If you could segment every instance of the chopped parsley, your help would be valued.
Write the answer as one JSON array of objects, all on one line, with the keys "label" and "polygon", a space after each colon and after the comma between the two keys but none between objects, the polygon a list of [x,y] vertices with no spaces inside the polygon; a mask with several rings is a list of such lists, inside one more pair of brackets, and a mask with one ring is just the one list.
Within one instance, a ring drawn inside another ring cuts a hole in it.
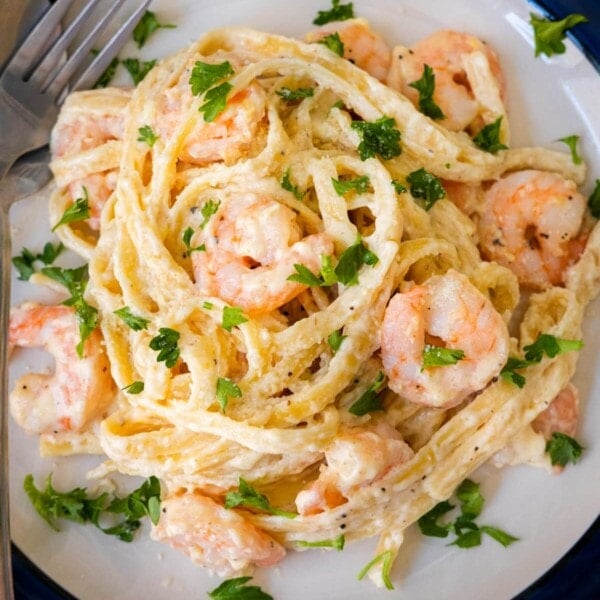
[{"label": "chopped parsley", "polygon": [[218,587],[208,592],[208,596],[214,600],[273,600],[272,596],[266,593],[258,586],[250,586],[244,585],[253,578],[249,576],[240,577],[224,580]]},{"label": "chopped parsley", "polygon": [[152,129],[149,125],[144,125],[138,129],[138,136],[137,141],[146,143],[149,147],[153,147],[153,146],[159,137]]},{"label": "chopped parsley", "polygon": [[432,68],[425,63],[421,78],[409,84],[409,86],[415,88],[419,93],[419,109],[422,113],[431,118],[437,120],[446,118],[440,107],[434,102],[433,97],[435,86],[435,75]]},{"label": "chopped parsley", "polygon": [[259,492],[254,488],[243,478],[239,477],[238,491],[232,491],[227,493],[225,499],[225,508],[230,509],[239,506],[243,506],[255,508],[265,511],[273,515],[280,516],[287,518],[295,518],[297,513],[285,511],[272,507],[267,497]]},{"label": "chopped parsley", "polygon": [[228,60],[217,64],[206,63],[198,60],[193,67],[189,81],[193,95],[201,95],[215,85],[233,75],[234,71]]},{"label": "chopped parsley", "polygon": [[51,231],[55,231],[59,226],[70,223],[84,220],[89,218],[90,214],[89,207],[89,201],[87,188],[83,185],[83,197],[76,199],[74,203],[70,207],[66,209],[58,222],[52,227]]},{"label": "chopped parsley", "polygon": [[293,184],[290,177],[290,167],[284,173],[280,181],[280,184],[283,189],[292,193],[297,200],[302,200],[304,194],[297,185]]},{"label": "chopped parsley", "polygon": [[112,312],[114,314],[123,320],[128,327],[135,331],[145,330],[150,322],[150,320],[133,314],[128,306],[125,306]]},{"label": "chopped parsley", "polygon": [[140,393],[144,390],[144,382],[142,381],[135,381],[133,382],[127,386],[126,386],[121,390],[126,392],[128,392],[127,393],[136,395]]},{"label": "chopped parsley", "polygon": [[394,119],[390,117],[383,116],[374,122],[354,121],[351,124],[351,128],[357,131],[361,140],[357,148],[361,161],[378,155],[385,160],[389,160],[401,154],[401,149],[400,145],[401,133],[396,127],[396,123]]},{"label": "chopped parsley", "polygon": [[137,86],[145,77],[156,64],[157,60],[155,59],[146,61],[142,61],[137,58],[127,58],[122,60],[122,64],[126,69],[131,77],[134,84]]},{"label": "chopped parsley", "polygon": [[530,20],[529,22],[533,29],[535,46],[535,55],[536,57],[543,53],[549,57],[555,54],[561,54],[565,52],[566,48],[563,41],[566,36],[566,30],[571,28],[580,23],[589,21],[583,14],[570,14],[561,20],[553,21],[540,17],[530,12]]},{"label": "chopped parsley", "polygon": [[493,122],[486,125],[477,133],[473,139],[474,144],[481,149],[490,153],[495,154],[500,150],[506,150],[508,147],[500,142],[500,130],[502,119],[502,115]]},{"label": "chopped parsley", "polygon": [[333,33],[325,36],[317,42],[324,45],[330,50],[342,58],[344,54],[344,45],[340,37],[338,31]]},{"label": "chopped parsley", "polygon": [[35,262],[39,261],[46,265],[51,265],[65,248],[61,241],[55,245],[48,241],[44,246],[42,253],[35,254],[25,247],[22,249],[21,254],[13,257],[12,262],[19,274],[18,279],[24,281],[28,281],[35,272]]},{"label": "chopped parsley", "polygon": [[143,47],[150,35],[158,29],[163,28],[174,28],[177,26],[173,24],[163,24],[159,22],[154,12],[146,10],[144,14],[134,29],[133,34],[133,40],[135,41],[139,48]]},{"label": "chopped parsley", "polygon": [[332,9],[325,11],[318,11],[317,16],[313,21],[313,24],[318,25],[323,25],[331,22],[347,20],[354,18],[353,3],[340,4],[340,0],[332,0]]},{"label": "chopped parsley", "polygon": [[158,352],[157,362],[165,362],[165,366],[168,368],[175,366],[180,355],[180,350],[178,346],[178,342],[180,337],[180,333],[172,329],[163,327],[159,329],[159,333],[151,340],[149,345],[151,349]]},{"label": "chopped parsley", "polygon": [[327,540],[323,540],[312,542],[299,540],[295,544],[300,547],[311,548],[315,548],[319,547],[324,548],[332,548],[338,551],[342,551],[344,549],[345,541],[345,537],[343,534],[333,539]]},{"label": "chopped parsley", "polygon": [[[24,488],[36,511],[53,529],[58,530],[57,521],[62,518],[79,523],[92,523],[107,535],[114,535],[122,541],[129,542],[133,540],[133,534],[141,525],[140,519],[147,515],[155,525],[160,517],[160,484],[157,478],[152,476],[130,494],[123,498],[104,493],[94,498],[90,498],[85,488],[78,487],[66,492],[58,492],[52,485],[51,474],[47,476],[45,489],[41,490],[36,487],[32,475],[25,476]],[[105,517],[107,513],[123,515],[125,519],[113,526],[105,528],[100,523],[100,518]]]},{"label": "chopped parsley", "polygon": [[356,416],[362,416],[370,412],[383,410],[382,402],[378,392],[384,381],[384,373],[380,371],[375,379],[357,401],[352,404],[348,410],[352,414]]},{"label": "chopped parsley", "polygon": [[569,147],[573,164],[578,165],[582,164],[582,157],[578,153],[577,149],[577,145],[579,140],[580,139],[578,135],[571,135],[558,139],[557,141],[565,143]]},{"label": "chopped parsley", "polygon": [[358,284],[358,272],[363,265],[374,266],[380,260],[377,256],[365,246],[359,236],[354,244],[345,249],[340,256],[339,261],[335,269],[335,274],[339,282],[349,286]]},{"label": "chopped parsley", "polygon": [[110,83],[115,75],[117,69],[120,62],[119,58],[115,56],[111,61],[108,66],[93,86],[95,89],[107,87]]},{"label": "chopped parsley", "polygon": [[370,184],[370,180],[368,176],[364,175],[351,179],[343,180],[331,179],[333,187],[338,195],[342,196],[346,193],[352,190],[356,191],[358,194],[362,194],[368,191]]},{"label": "chopped parsley", "polygon": [[243,314],[243,309],[239,307],[224,306],[223,310],[222,319],[222,326],[226,331],[231,332],[233,327],[242,324],[248,320]]},{"label": "chopped parsley", "polygon": [[463,350],[435,346],[428,344],[426,344],[423,350],[423,368],[453,365],[464,358],[465,354]]},{"label": "chopped parsley", "polygon": [[186,248],[186,252],[188,256],[193,252],[200,251],[205,251],[206,248],[204,243],[198,246],[194,247],[191,246],[191,240],[194,234],[194,229],[191,227],[187,227],[182,236],[182,240]]},{"label": "chopped parsley", "polygon": [[341,330],[335,330],[327,337],[327,341],[334,354],[339,350],[343,341],[348,336],[342,335]]},{"label": "chopped parsley", "polygon": [[292,89],[288,87],[283,87],[276,91],[276,92],[282,99],[289,102],[306,98],[314,96],[314,88],[306,87],[308,88],[298,88]]},{"label": "chopped parsley", "polygon": [[210,89],[204,94],[205,102],[200,106],[199,110],[204,116],[204,120],[207,122],[213,122],[225,108],[227,103],[227,96],[233,87],[229,82],[224,82]]},{"label": "chopped parsley", "polygon": [[217,378],[216,393],[222,413],[224,413],[228,403],[228,398],[233,397],[238,398],[242,397],[242,392],[238,385],[233,382],[230,378],[222,377]]},{"label": "chopped parsley", "polygon": [[220,200],[215,201],[215,200],[210,199],[203,204],[200,210],[203,217],[203,221],[200,225],[200,229],[204,229],[210,219],[218,210],[220,206],[221,202]]},{"label": "chopped parsley", "polygon": [[574,465],[580,457],[584,448],[573,438],[561,432],[554,432],[550,440],[547,441],[545,450],[550,455],[551,465],[558,465],[563,467],[571,461]]},{"label": "chopped parsley", "polygon": [[76,347],[77,354],[81,358],[83,357],[84,345],[86,340],[97,326],[98,318],[98,312],[96,308],[88,304],[84,298],[84,294],[89,278],[88,268],[86,264],[81,267],[73,269],[65,269],[58,267],[46,267],[41,270],[42,274],[65,286],[72,296],[61,304],[74,307],[74,309],[79,328],[80,340]]},{"label": "chopped parsley", "polygon": [[424,206],[425,210],[430,210],[435,203],[446,196],[445,190],[440,180],[434,175],[423,168],[421,168],[410,173],[407,177],[407,182],[410,186],[410,191],[413,197],[424,201]]},{"label": "chopped parsley", "polygon": [[588,206],[593,217],[597,219],[600,218],[600,179],[595,179],[595,187],[588,199]]},{"label": "chopped parsley", "polygon": [[406,193],[408,191],[404,184],[398,180],[394,179],[393,179],[391,183],[394,188],[395,192],[398,194]]},{"label": "chopped parsley", "polygon": [[393,554],[391,550],[388,550],[378,555],[365,566],[356,577],[361,581],[367,573],[372,567],[382,561],[382,580],[387,589],[392,590],[394,588],[390,578],[390,574],[393,558]]}]

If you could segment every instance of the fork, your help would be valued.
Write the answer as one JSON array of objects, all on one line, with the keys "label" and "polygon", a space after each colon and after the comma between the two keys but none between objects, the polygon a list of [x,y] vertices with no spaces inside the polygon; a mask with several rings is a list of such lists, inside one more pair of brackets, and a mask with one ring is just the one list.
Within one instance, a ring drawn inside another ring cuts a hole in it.
[{"label": "fork", "polygon": [[[9,316],[11,255],[9,209],[16,200],[41,188],[49,179],[47,150],[38,150],[48,145],[51,129],[67,92],[92,87],[130,36],[151,0],[139,0],[135,9],[92,60],[90,58],[93,47],[111,20],[115,17],[125,0],[111,0],[107,7],[104,2],[102,17],[93,19],[93,24],[71,55],[67,57],[69,46],[82,34],[85,25],[96,11],[98,0],[86,0],[76,17],[59,33],[61,24],[73,4],[73,0],[57,0],[43,16],[15,53],[0,76],[0,221],[0,366],[1,370],[0,385],[0,598],[13,599],[13,593],[10,549],[7,409],[8,389],[7,365],[8,355],[7,329]],[[4,179],[12,166],[11,177]]]}]

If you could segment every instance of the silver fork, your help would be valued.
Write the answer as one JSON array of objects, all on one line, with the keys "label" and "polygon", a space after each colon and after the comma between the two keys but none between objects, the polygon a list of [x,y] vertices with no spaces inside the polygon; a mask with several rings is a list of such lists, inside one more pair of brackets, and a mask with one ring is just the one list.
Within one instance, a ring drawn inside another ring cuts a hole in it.
[{"label": "silver fork", "polygon": [[[97,7],[99,0],[86,0],[76,17],[67,25],[62,33],[56,34],[74,0],[59,0],[46,12],[13,56],[0,77],[0,231],[1,252],[0,269],[0,466],[0,598],[13,599],[13,593],[10,549],[7,409],[8,389],[7,362],[8,358],[7,335],[9,313],[11,254],[9,212],[11,203],[39,189],[50,179],[47,150],[39,150],[48,144],[52,126],[57,116],[60,105],[67,92],[92,87],[130,36],[151,0],[136,0],[137,7],[90,62],[90,55],[94,45],[111,20],[115,17],[125,0],[110,0],[108,6],[104,2],[102,16],[94,19],[93,24],[71,55],[65,58],[68,48],[81,33]],[[10,169],[10,177],[4,179]]]}]

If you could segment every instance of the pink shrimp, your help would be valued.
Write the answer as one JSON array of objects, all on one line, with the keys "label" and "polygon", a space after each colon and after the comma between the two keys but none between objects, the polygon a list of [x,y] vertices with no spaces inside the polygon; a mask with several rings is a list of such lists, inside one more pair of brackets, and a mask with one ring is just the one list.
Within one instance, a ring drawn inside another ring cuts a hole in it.
[{"label": "pink shrimp", "polygon": [[546,440],[549,440],[555,432],[563,433],[572,437],[576,434],[579,414],[579,400],[577,387],[570,383],[562,389],[545,410],[540,413],[532,422],[532,426],[535,431],[542,434]]},{"label": "pink shrimp", "polygon": [[245,519],[240,513],[233,509],[227,509],[197,492],[186,492],[171,495],[161,501],[161,514],[158,524],[152,527],[151,536],[153,540],[165,542],[189,556],[192,561],[223,577],[229,576],[244,570],[253,565],[264,567],[273,565],[281,560],[286,554],[284,547],[266,533]]},{"label": "pink shrimp", "polygon": [[[413,402],[440,408],[447,408],[457,405],[470,394],[484,388],[489,381],[498,375],[508,358],[509,336],[505,323],[490,301],[462,274],[450,269],[446,274],[433,276],[423,284],[416,286],[404,293],[396,293],[390,301],[385,313],[382,328],[381,355],[389,387],[398,394]],[[428,344],[435,347],[445,347],[465,354],[453,364],[424,367],[424,352]]]},{"label": "pink shrimp", "polygon": [[327,466],[323,467],[319,476],[310,486],[298,493],[295,501],[299,513],[303,515],[316,514],[343,504],[353,489],[369,485],[381,479],[393,468],[409,460],[413,455],[413,450],[402,440],[401,436],[393,427],[382,421],[375,428],[354,428],[338,435],[325,452]]},{"label": "pink shrimp", "polygon": [[112,401],[115,389],[107,356],[103,348],[101,333],[97,328],[85,341],[83,358],[78,357],[76,348],[80,340],[79,328],[74,309],[63,305],[45,306],[30,302],[21,305],[11,311],[9,330],[9,349],[16,347],[42,347],[55,357],[55,369],[53,374],[29,373],[18,379],[10,396],[11,411],[17,423],[29,433],[46,433],[62,431],[81,431],[95,419],[101,416]]},{"label": "pink shrimp", "polygon": [[381,36],[371,30],[366,20],[359,18],[342,21],[331,22],[307,34],[305,38],[307,42],[317,42],[329,35],[337,33],[342,41],[344,49],[343,57],[352,62],[356,65],[381,81],[385,80],[390,65],[391,55],[390,49]]},{"label": "pink shrimp", "polygon": [[286,280],[294,271],[294,263],[302,264],[315,273],[320,271],[322,255],[333,254],[333,243],[326,233],[316,233],[303,237],[294,212],[283,204],[248,193],[231,201],[223,203],[204,229],[200,230],[193,241],[194,247],[204,243],[205,252],[195,252],[192,256],[196,284],[202,294],[217,296],[235,306],[240,307],[249,314],[265,314],[281,306],[306,289],[304,284]]},{"label": "pink shrimp", "polygon": [[511,269],[524,287],[542,289],[563,283],[566,269],[576,261],[586,242],[579,234],[587,200],[577,190],[576,184],[555,173],[532,170],[526,170],[508,174],[491,186],[485,194],[484,205],[479,224],[480,249],[485,258],[495,261]]}]

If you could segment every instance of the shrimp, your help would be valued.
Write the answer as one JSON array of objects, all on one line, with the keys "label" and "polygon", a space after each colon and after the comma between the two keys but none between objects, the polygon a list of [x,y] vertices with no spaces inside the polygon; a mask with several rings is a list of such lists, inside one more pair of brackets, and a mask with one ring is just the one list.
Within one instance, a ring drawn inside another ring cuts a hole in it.
[{"label": "shrimp", "polygon": [[566,270],[577,259],[585,244],[584,238],[579,234],[586,206],[586,199],[577,190],[576,184],[555,173],[532,170],[526,170],[509,174],[493,184],[485,193],[484,205],[478,227],[481,253],[485,257],[511,269],[523,286],[538,290],[563,283]]},{"label": "shrimp", "polygon": [[577,388],[571,383],[568,383],[552,401],[547,408],[543,411],[532,421],[531,425],[536,432],[542,434],[546,440],[551,439],[553,433],[560,432],[572,437],[576,434],[579,414],[579,401]]},{"label": "shrimp", "polygon": [[[382,327],[381,353],[384,369],[391,389],[410,401],[438,408],[447,408],[457,405],[470,394],[482,389],[493,378],[497,376],[508,358],[509,336],[505,322],[489,300],[472,284],[466,276],[450,269],[446,274],[430,277],[424,284],[416,286],[404,293],[394,294],[386,309]],[[465,355],[454,364],[424,368],[424,351],[427,344],[461,350]]]},{"label": "shrimp", "polygon": [[413,451],[402,439],[401,435],[390,425],[382,421],[373,428],[354,428],[340,434],[325,451],[327,466],[323,467],[319,476],[309,487],[299,492],[295,500],[298,511],[303,515],[316,514],[344,504],[354,489],[369,485],[381,479],[393,468],[408,461],[413,455]]},{"label": "shrimp", "polygon": [[204,244],[206,252],[197,252],[192,255],[195,282],[201,294],[216,296],[235,306],[240,307],[248,314],[265,314],[285,304],[307,288],[304,284],[286,280],[294,271],[294,264],[302,264],[314,272],[319,272],[321,265],[321,256],[333,254],[333,242],[326,233],[316,233],[303,237],[294,212],[283,204],[248,192],[235,200],[222,203],[205,228],[200,230],[193,241],[194,245]]},{"label": "shrimp", "polygon": [[338,33],[344,48],[343,57],[381,81],[385,81],[390,66],[391,56],[391,50],[384,40],[370,28],[366,20],[359,18],[342,21],[337,21],[329,23],[307,34],[305,38],[307,42],[318,42],[326,36]]},{"label": "shrimp", "polygon": [[114,384],[111,377],[109,361],[103,348],[101,333],[96,328],[85,342],[83,359],[77,355],[76,347],[80,339],[79,328],[74,309],[63,305],[48,306],[27,302],[11,311],[8,338],[10,352],[15,347],[42,347],[55,357],[55,369],[53,374],[29,373],[18,379],[10,396],[11,411],[18,424],[28,433],[37,434],[67,431],[81,431],[95,419],[101,416],[112,401],[114,394]]},{"label": "shrimp", "polygon": [[487,97],[483,103],[479,97],[479,86],[470,80],[469,71],[465,69],[465,61],[476,52],[481,53],[487,60],[492,78],[491,83],[496,85],[497,97],[490,102],[503,113],[499,100],[504,96],[504,77],[496,54],[488,45],[472,35],[450,30],[440,30],[415,44],[410,49],[400,46],[393,49],[392,62],[387,79],[388,85],[404,94],[418,107],[419,93],[410,84],[422,78],[425,64],[432,68],[435,78],[433,100],[441,110],[444,116],[438,123],[451,130],[460,131],[472,127],[479,130],[483,124],[480,120],[482,105],[490,104]]},{"label": "shrimp", "polygon": [[[225,109],[211,122],[206,122],[198,112],[194,125],[186,136],[177,156],[182,161],[201,166],[220,161],[232,164],[245,154],[249,153],[259,138],[259,132],[266,115],[266,92],[256,82],[228,97]],[[157,121],[157,130],[162,139],[169,139],[184,113],[183,107],[189,105],[193,99],[190,86],[186,81],[185,85],[176,86],[167,90],[162,100],[160,117]]]},{"label": "shrimp", "polygon": [[151,538],[157,541],[162,541],[184,552],[194,562],[223,577],[229,576],[246,569],[252,565],[264,567],[273,565],[282,559],[286,553],[284,547],[266,533],[252,524],[235,510],[225,508],[211,499],[196,492],[186,492],[171,495],[161,501],[161,514],[158,524],[152,526]]}]

